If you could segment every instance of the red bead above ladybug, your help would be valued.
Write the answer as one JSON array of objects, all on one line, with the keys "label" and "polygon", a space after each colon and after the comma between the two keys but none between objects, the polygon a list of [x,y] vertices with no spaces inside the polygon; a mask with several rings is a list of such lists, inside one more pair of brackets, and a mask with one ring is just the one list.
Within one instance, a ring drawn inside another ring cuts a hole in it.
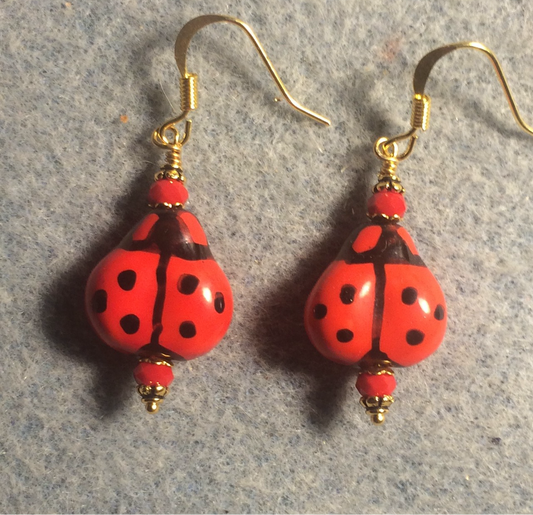
[{"label": "red bead above ladybug", "polygon": [[[380,222],[371,222],[359,228],[349,237],[336,259],[322,275],[309,296],[305,310],[305,326],[311,341],[323,355],[336,362],[350,365],[359,364],[363,374],[392,374],[391,366],[413,366],[432,354],[440,344],[444,336],[446,325],[446,307],[443,293],[437,281],[424,264],[411,238],[405,229],[395,223],[383,223],[383,219],[398,220],[405,210],[402,193],[378,191],[369,202],[369,216]],[[364,402],[379,403],[385,398],[388,403],[392,402],[392,391],[382,394],[383,381],[357,382]],[[376,423],[382,423],[386,406],[371,406],[364,404]]]},{"label": "red bead above ladybug", "polygon": [[[121,244],[99,263],[90,275],[86,290],[86,308],[93,327],[106,344],[122,352],[136,354],[153,365],[141,364],[135,377],[143,380],[139,390],[144,399],[151,399],[146,408],[154,412],[173,376],[168,366],[172,360],[190,360],[209,352],[224,336],[231,322],[233,307],[232,293],[228,280],[211,254],[204,231],[195,216],[183,208],[166,208],[152,210],[125,238]],[[157,182],[157,190],[152,189],[149,201],[169,206],[186,201],[186,190],[180,181],[174,182],[164,179]],[[156,385],[164,388],[155,392]]]}]

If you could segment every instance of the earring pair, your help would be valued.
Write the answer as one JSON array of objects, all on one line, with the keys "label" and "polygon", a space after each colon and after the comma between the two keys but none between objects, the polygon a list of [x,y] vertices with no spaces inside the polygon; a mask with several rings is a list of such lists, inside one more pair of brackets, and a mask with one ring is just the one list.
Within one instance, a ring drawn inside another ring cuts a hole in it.
[{"label": "earring pair", "polygon": [[[86,287],[86,309],[94,329],[104,342],[119,351],[136,355],[139,360],[134,375],[142,401],[150,413],[157,412],[173,379],[173,361],[194,359],[208,352],[218,344],[229,328],[233,310],[233,298],[229,282],[212,255],[203,229],[196,217],[183,207],[188,198],[181,157],[183,147],[190,139],[192,123],[188,115],[198,107],[198,76],[187,71],[186,55],[191,39],[202,27],[219,22],[227,22],[245,30],[284,98],[295,109],[323,124],[331,125],[327,118],[302,106],[290,95],[251,28],[239,19],[221,15],[205,15],[189,21],[178,34],[175,45],[175,57],[180,74],[181,114],[154,130],[151,141],[166,152],[166,158],[147,195],[151,211],[91,273]],[[522,129],[531,134],[533,130],[525,124],[519,114],[500,65],[492,52],[479,43],[466,42],[441,47],[426,55],[415,69],[411,130],[394,138],[378,138],[374,150],[382,165],[368,205],[368,222],[351,234],[335,260],[321,277],[308,298],[304,318],[309,339],[324,356],[339,363],[360,366],[356,386],[361,394],[361,402],[374,424],[381,424],[393,400],[392,394],[396,385],[392,367],[413,365],[431,355],[441,343],[446,327],[447,311],[443,293],[435,278],[425,266],[408,232],[398,224],[405,213],[404,189],[397,172],[398,164],[412,154],[420,130],[428,129],[431,100],[424,92],[426,82],[435,63],[446,54],[456,49],[471,48],[485,53],[492,62],[516,120]]]}]

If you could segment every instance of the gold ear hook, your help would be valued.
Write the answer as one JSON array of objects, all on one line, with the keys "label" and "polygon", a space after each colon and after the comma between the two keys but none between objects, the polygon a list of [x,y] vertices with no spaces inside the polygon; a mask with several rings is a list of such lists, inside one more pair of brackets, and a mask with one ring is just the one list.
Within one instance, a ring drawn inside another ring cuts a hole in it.
[{"label": "gold ear hook", "polygon": [[197,75],[189,73],[187,69],[187,51],[193,37],[199,30],[208,25],[219,22],[231,23],[243,29],[254,45],[266,67],[283,96],[292,107],[313,119],[328,126],[332,123],[329,119],[301,105],[291,96],[278,74],[254,32],[246,23],[236,18],[223,15],[204,15],[193,19],[184,25],[177,37],[175,45],[175,59],[181,74],[180,85],[182,114],[168,121],[155,131],[153,140],[157,145],[168,148],[169,144],[176,142],[184,144],[190,135],[190,122],[181,140],[176,130],[174,142],[169,141],[165,136],[168,130],[185,119],[190,111],[197,108]]},{"label": "gold ear hook", "polygon": [[192,38],[199,30],[208,25],[219,22],[225,22],[233,24],[243,29],[250,39],[255,47],[282,95],[292,107],[313,119],[328,126],[332,124],[329,119],[299,104],[290,94],[279,76],[254,32],[245,22],[236,18],[222,15],[204,15],[196,18],[188,22],[182,29],[178,35],[175,45],[175,58],[182,77],[189,77],[186,62],[186,54]]},{"label": "gold ear hook", "polygon": [[490,60],[494,68],[507,100],[513,115],[518,125],[526,132],[533,135],[533,128],[525,123],[520,114],[500,63],[493,52],[482,44],[477,42],[460,42],[442,47],[431,52],[422,58],[417,67],[414,74],[413,85],[415,93],[424,96],[424,91],[427,80],[433,67],[438,60],[445,55],[457,49],[465,48],[469,48],[477,50],[485,54]]},{"label": "gold ear hook", "polygon": [[397,161],[401,161],[410,155],[412,151],[417,138],[416,132],[419,128],[424,131],[429,127],[430,97],[424,93],[426,84],[432,69],[439,59],[457,49],[472,49],[480,51],[488,57],[495,70],[496,74],[515,120],[522,130],[533,135],[533,128],[526,124],[520,114],[501,65],[493,52],[481,43],[467,41],[446,45],[430,52],[421,59],[414,72],[413,83],[414,94],[413,99],[413,107],[411,121],[411,129],[407,132],[393,138],[385,138],[380,144],[379,149],[376,149],[376,153],[381,152],[392,144],[405,140],[409,140],[407,148],[402,154],[396,156]]},{"label": "gold ear hook", "polygon": [[197,108],[198,103],[197,98],[197,75],[188,72],[186,58],[188,48],[193,37],[199,30],[208,25],[219,22],[231,23],[243,29],[254,45],[273,79],[283,96],[292,107],[315,120],[328,126],[332,124],[329,119],[299,104],[290,94],[280,78],[257,37],[249,26],[239,19],[223,15],[204,15],[193,19],[184,25],[177,37],[175,45],[175,59],[181,75],[180,82],[181,106],[182,114],[168,121],[154,131],[152,135],[152,140],[155,145],[168,150],[166,162],[156,176],[156,181],[163,176],[173,179],[184,180],[181,168],[181,148],[189,140],[192,124],[191,120],[186,120],[184,131],[181,136],[176,125],[186,119],[189,113]]},{"label": "gold ear hook", "polygon": [[[417,133],[419,129],[424,131],[428,129],[431,102],[430,97],[424,93],[427,81],[434,66],[439,59],[457,49],[472,49],[480,51],[490,59],[516,122],[527,133],[533,135],[533,128],[526,124],[520,114],[501,66],[494,53],[482,44],[477,42],[458,42],[435,49],[424,56],[418,64],[415,70],[413,80],[413,87],[414,91],[411,120],[411,130],[392,138],[383,137],[377,140],[374,147],[375,154],[384,162],[379,177],[379,182],[374,189],[392,188],[398,191],[403,190],[396,174],[397,164],[408,157],[412,152],[417,139]],[[398,143],[407,140],[407,146],[402,153],[398,153]]]}]

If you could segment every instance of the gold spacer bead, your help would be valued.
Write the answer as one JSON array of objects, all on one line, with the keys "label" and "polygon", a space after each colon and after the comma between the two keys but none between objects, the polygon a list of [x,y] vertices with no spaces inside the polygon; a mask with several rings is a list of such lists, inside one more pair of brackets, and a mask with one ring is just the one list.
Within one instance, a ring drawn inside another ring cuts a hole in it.
[{"label": "gold spacer bead", "polygon": [[401,221],[403,219],[397,215],[396,214],[391,217],[383,213],[377,213],[373,215],[368,214],[367,212],[367,217],[374,222],[385,224],[397,223]]},{"label": "gold spacer bead", "polygon": [[139,362],[151,363],[152,364],[173,367],[173,362],[169,359],[168,361],[159,356],[153,356],[151,357],[139,358]]},{"label": "gold spacer bead", "polygon": [[183,208],[183,204],[179,203],[173,204],[168,203],[164,202],[166,203],[148,204],[149,208],[156,209],[170,209],[168,210]]}]

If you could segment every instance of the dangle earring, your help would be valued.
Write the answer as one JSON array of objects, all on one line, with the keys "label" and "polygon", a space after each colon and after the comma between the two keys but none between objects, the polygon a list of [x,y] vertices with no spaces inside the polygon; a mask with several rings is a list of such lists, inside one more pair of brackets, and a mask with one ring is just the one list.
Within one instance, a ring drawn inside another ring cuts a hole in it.
[{"label": "dangle earring", "polygon": [[[283,96],[293,108],[322,123],[329,125],[329,120],[297,103],[289,94],[253,31],[242,20],[222,15],[205,15],[189,21],[178,34],[175,46],[175,58],[180,72],[181,114],[155,130],[152,137],[153,143],[167,152],[166,161],[155,176],[155,182],[149,190],[148,199],[151,211],[91,273],[86,289],[86,309],[93,328],[105,343],[119,351],[136,355],[140,360],[133,373],[142,399],[148,412],[153,413],[157,411],[173,379],[172,360],[189,360],[207,353],[219,343],[230,325],[233,307],[232,292],[227,278],[212,256],[204,231],[195,216],[183,208],[188,196],[181,164],[181,151],[191,135],[191,121],[186,117],[197,108],[197,75],[187,72],[186,55],[190,42],[195,33],[207,25],[219,22],[231,23],[243,29],[251,40]],[[184,127],[181,133],[177,125],[183,122]]]},{"label": "dangle earring", "polygon": [[[423,360],[435,352],[444,337],[447,315],[445,300],[441,288],[432,274],[425,266],[408,232],[398,224],[402,219],[406,209],[404,193],[397,170],[399,163],[409,157],[417,140],[417,131],[429,128],[430,99],[424,92],[426,82],[433,67],[440,58],[457,49],[474,49],[482,52],[491,60],[518,125],[530,135],[533,131],[521,118],[498,60],[488,48],[477,42],[461,42],[436,49],[422,58],[415,71],[413,80],[414,92],[410,131],[393,138],[382,137],[375,142],[374,150],[382,165],[377,181],[367,205],[368,222],[351,234],[335,260],[321,276],[308,298],[305,309],[305,327],[311,341],[324,356],[338,363],[360,366],[356,387],[361,395],[360,401],[374,424],[382,424],[393,400],[392,394],[396,385],[393,368],[411,366]],[[404,151],[400,152],[400,142],[406,142]]]}]

